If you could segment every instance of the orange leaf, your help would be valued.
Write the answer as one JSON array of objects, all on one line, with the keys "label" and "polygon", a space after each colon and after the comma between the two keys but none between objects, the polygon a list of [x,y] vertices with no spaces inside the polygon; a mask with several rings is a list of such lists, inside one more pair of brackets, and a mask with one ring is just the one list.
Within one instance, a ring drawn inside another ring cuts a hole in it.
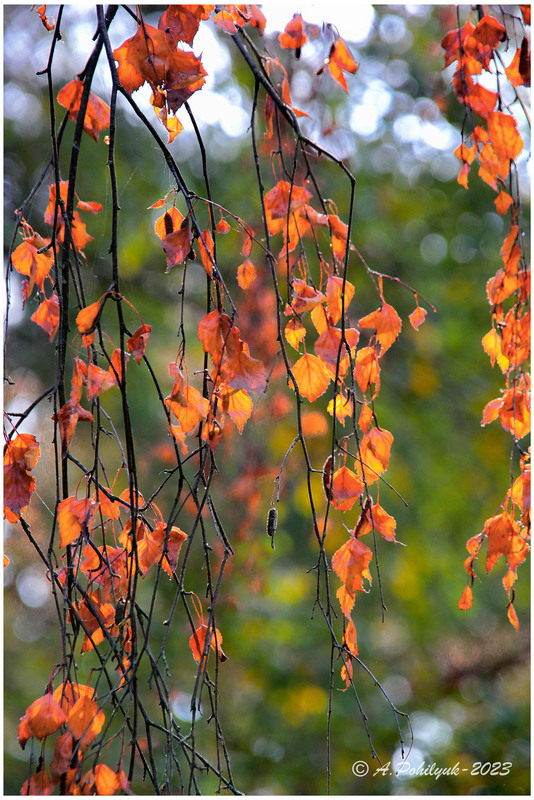
[{"label": "orange leaf", "polygon": [[124,42],[120,47],[113,51],[114,58],[118,63],[118,77],[125,90],[130,94],[137,89],[147,80],[154,87],[163,83],[165,76],[165,62],[171,52],[172,40],[163,32],[145,23],[139,26],[135,35]]},{"label": "orange leaf", "polygon": [[80,333],[88,333],[93,328],[100,309],[100,302],[95,302],[81,309],[76,318],[76,324]]},{"label": "orange leaf", "polygon": [[51,342],[55,336],[59,326],[60,315],[59,302],[57,295],[54,292],[49,299],[44,299],[31,317],[31,319],[47,333]]},{"label": "orange leaf", "polygon": [[163,239],[169,234],[180,229],[184,218],[180,211],[174,206],[173,206],[156,220],[154,227],[155,232],[161,240]]},{"label": "orange leaf", "polygon": [[166,10],[162,15],[158,23],[158,28],[166,33],[171,35],[175,41],[182,41],[192,46],[194,38],[199,28],[200,21],[208,18],[213,8],[213,5],[169,5]]},{"label": "orange leaf", "polygon": [[130,353],[132,353],[138,364],[139,364],[146,351],[146,347],[151,330],[151,326],[143,323],[127,341],[127,348]]},{"label": "orange leaf", "polygon": [[468,584],[463,591],[462,595],[458,603],[458,608],[462,610],[466,610],[471,608],[473,600],[473,593],[471,588]]},{"label": "orange leaf", "polygon": [[344,308],[346,312],[354,294],[355,290],[354,286],[349,282],[337,276],[329,276],[327,283],[326,294],[327,307],[332,323],[336,324],[342,316],[342,297],[344,289]]},{"label": "orange leaf", "polygon": [[181,548],[184,542],[188,537],[182,530],[175,526],[172,526],[168,535],[165,523],[159,523],[156,527],[152,534],[153,539],[157,542],[160,548],[160,556],[165,550],[165,555],[161,564],[162,568],[166,571],[170,578],[177,567],[178,559]]},{"label": "orange leaf", "polygon": [[509,603],[508,609],[507,616],[510,622],[517,631],[519,630],[519,623],[518,619],[517,614],[512,603]]},{"label": "orange leaf", "polygon": [[416,309],[409,315],[409,319],[412,326],[417,331],[421,325],[424,321],[427,313],[426,309],[421,308],[420,306],[416,306]]},{"label": "orange leaf", "polygon": [[71,768],[71,763],[73,752],[73,738],[71,732],[62,734],[56,739],[54,752],[54,756],[50,764],[50,770],[53,781],[57,783],[61,782],[62,776],[66,776]]},{"label": "orange leaf", "polygon": [[182,390],[167,397],[164,402],[171,410],[177,418],[184,433],[186,434],[193,430],[200,421],[206,418],[209,410],[209,401],[201,395],[199,391],[192,386],[186,385]]},{"label": "orange leaf", "polygon": [[377,339],[381,345],[381,355],[383,355],[391,346],[397,338],[401,330],[402,324],[401,320],[395,309],[390,305],[384,302],[380,309],[366,316],[359,321],[359,326],[365,328],[371,328],[375,329]]},{"label": "orange leaf", "polygon": [[359,448],[363,469],[359,457],[355,462],[355,468],[359,477],[363,479],[363,475],[368,485],[377,480],[382,473],[387,470],[389,464],[390,452],[394,437],[390,432],[384,429],[372,428],[369,432],[364,435]]},{"label": "orange leaf", "polygon": [[49,22],[46,16],[46,5],[42,5],[36,9],[36,13],[40,16],[42,22],[45,28],[49,31],[53,30],[55,26]]},{"label": "orange leaf", "polygon": [[94,519],[98,506],[91,498],[83,498],[78,500],[74,497],[69,497],[58,504],[58,521],[60,537],[60,547],[64,547],[74,541],[81,533],[88,534],[90,528]]},{"label": "orange leaf", "polygon": [[67,718],[67,724],[75,739],[80,740],[80,747],[86,747],[92,743],[100,732],[105,722],[105,715],[103,711],[99,710],[97,703],[88,696],[81,696],[75,703],[69,712]]},{"label": "orange leaf", "polygon": [[36,463],[40,455],[40,448],[34,436],[30,434],[19,434],[7,444],[4,456],[4,512],[7,519],[11,522],[15,522],[29,503],[35,487],[35,480],[29,473]]},{"label": "orange leaf", "polygon": [[298,351],[300,342],[306,337],[306,330],[301,321],[297,318],[292,318],[287,324],[284,331],[285,337],[288,342],[294,349]]},{"label": "orange leaf", "polygon": [[265,209],[266,221],[269,231],[273,235],[280,232],[285,231],[287,224],[287,217],[290,212],[294,212],[299,209],[307,203],[311,196],[307,189],[303,186],[292,185],[286,181],[280,180],[265,196]]},{"label": "orange leaf", "polygon": [[53,795],[55,788],[47,773],[45,768],[39,770],[30,778],[25,781],[20,792],[21,796],[28,795],[44,796]]},{"label": "orange leaf", "polygon": [[380,365],[374,348],[370,347],[360,348],[356,355],[356,360],[354,376],[362,392],[366,392],[372,383],[375,385],[375,392],[373,398],[377,396],[380,386]]},{"label": "orange leaf", "polygon": [[[341,330],[332,326],[328,326],[315,343],[315,350],[318,356],[325,362],[334,366],[338,364],[338,358],[341,362],[347,355],[347,348],[345,343],[341,344]],[[359,332],[355,329],[345,329],[345,336],[349,344],[351,352],[353,353],[359,338]]]},{"label": "orange leaf", "polygon": [[348,86],[343,71],[355,74],[358,68],[358,66],[343,39],[339,38],[331,47],[328,59],[328,68],[333,78],[341,85],[344,90],[348,92]]},{"label": "orange leaf", "polygon": [[352,471],[345,466],[334,472],[332,487],[332,504],[341,511],[349,510],[363,493],[364,489],[364,484]]},{"label": "orange leaf", "polygon": [[[90,92],[83,126],[86,133],[96,141],[98,141],[100,131],[110,126],[110,107],[96,95]],[[75,79],[62,88],[58,94],[57,99],[58,103],[67,109],[69,113],[69,117],[76,122],[78,117],[84,85],[83,81]]]},{"label": "orange leaf", "polygon": [[236,389],[243,389],[260,394],[264,393],[267,385],[267,374],[261,361],[250,357],[245,351],[243,345],[240,341],[240,346],[236,351],[235,355],[224,364],[221,369],[221,380],[229,386]]},{"label": "orange leaf", "polygon": [[87,397],[91,400],[101,395],[113,387],[117,386],[117,380],[114,373],[110,369],[106,370],[90,362],[87,369]]},{"label": "orange leaf", "polygon": [[165,63],[165,87],[168,109],[175,112],[198,90],[204,85],[206,73],[200,60],[193,53],[177,49],[168,56]]},{"label": "orange leaf", "polygon": [[118,791],[121,785],[121,781],[120,776],[105,764],[97,764],[94,769],[94,781],[96,789],[96,794],[103,796],[110,796],[114,794]]},{"label": "orange leaf", "polygon": [[306,34],[304,32],[302,16],[299,14],[294,14],[293,18],[286,26],[283,33],[279,34],[278,38],[282,48],[299,50],[307,40]]},{"label": "orange leaf", "polygon": [[191,247],[193,239],[192,232],[187,224],[178,230],[166,235],[162,241],[162,247],[165,252],[167,259],[167,267],[165,271],[167,274],[173,267],[182,263],[188,256],[191,251]]},{"label": "orange leaf", "polygon": [[395,519],[391,516],[377,503],[370,507],[366,504],[363,516],[363,520],[360,520],[356,528],[359,537],[370,533],[374,530],[381,534],[387,541],[395,541],[395,533],[396,523]]},{"label": "orange leaf", "polygon": [[[293,312],[300,315],[313,308],[320,303],[322,303],[326,298],[324,294],[313,287],[308,285],[305,281],[295,278],[293,281],[293,298],[291,304],[291,309],[289,313]],[[288,313],[286,309],[286,315]]]},{"label": "orange leaf", "polygon": [[356,591],[364,591],[363,582],[363,578],[366,578],[370,584],[372,579],[368,567],[373,555],[371,550],[364,544],[359,539],[351,537],[342,547],[337,550],[332,559],[332,567],[344,585],[346,590],[350,595],[354,596]]},{"label": "orange leaf", "polygon": [[25,240],[13,252],[11,258],[12,265],[20,274],[28,276],[29,280],[25,288],[24,299],[27,299],[31,293],[35,284],[44,294],[44,281],[48,276],[54,262],[48,252],[39,253],[38,251],[48,240],[44,240],[35,235]]},{"label": "orange leaf", "polygon": [[492,111],[487,118],[489,136],[494,151],[500,160],[510,159],[515,160],[523,148],[523,142],[517,130],[517,125],[515,119],[508,114],[498,111]]},{"label": "orange leaf", "polygon": [[[206,637],[208,634],[208,625],[201,624],[190,638],[189,643],[194,658],[199,664],[205,647]],[[209,629],[210,637],[210,647],[216,654],[222,664],[228,658],[222,649],[222,636],[218,629]]]},{"label": "orange leaf", "polygon": [[32,703],[27,709],[25,715],[21,718],[18,735],[19,741],[23,749],[29,737],[34,736],[38,739],[43,739],[55,732],[65,723],[66,717],[64,712],[51,693],[47,693]]},{"label": "orange leaf", "polygon": [[222,384],[220,388],[220,393],[222,397],[222,407],[223,413],[228,414],[237,427],[241,434],[245,424],[251,416],[253,409],[253,403],[246,391],[242,389],[232,390]]},{"label": "orange leaf", "polygon": [[238,268],[237,279],[239,286],[245,291],[256,278],[256,269],[248,257]]},{"label": "orange leaf", "polygon": [[215,310],[202,318],[198,325],[197,336],[203,346],[204,352],[208,352],[211,356],[215,365],[218,366],[225,352],[230,357],[235,351],[236,340],[238,339],[238,329],[232,323],[230,319],[227,315]]},{"label": "orange leaf", "polygon": [[215,229],[217,233],[223,235],[228,233],[231,229],[231,227],[229,223],[221,217],[220,221],[217,224]]},{"label": "orange leaf", "polygon": [[358,654],[357,637],[355,625],[352,619],[347,619],[346,622],[345,633],[344,631],[343,641],[348,650],[355,656]]},{"label": "orange leaf", "polygon": [[[214,243],[209,228],[202,233],[202,235],[204,242],[199,238],[198,242],[199,246],[199,250],[202,262],[207,274],[211,277],[214,261]],[[207,249],[204,244],[206,241]]]},{"label": "orange leaf", "polygon": [[297,362],[292,369],[300,393],[309,400],[313,402],[326,391],[330,382],[330,376],[321,360],[315,356],[308,354],[304,354]]}]

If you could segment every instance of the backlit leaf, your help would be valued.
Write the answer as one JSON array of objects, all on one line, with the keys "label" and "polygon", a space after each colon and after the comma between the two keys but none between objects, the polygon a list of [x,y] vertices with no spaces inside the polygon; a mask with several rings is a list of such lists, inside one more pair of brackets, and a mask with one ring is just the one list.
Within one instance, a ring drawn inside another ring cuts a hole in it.
[{"label": "backlit leaf", "polygon": [[246,290],[255,279],[256,277],[256,269],[248,257],[238,268],[237,275],[237,282],[242,289]]},{"label": "backlit leaf", "polygon": [[222,381],[232,388],[245,390],[260,394],[264,393],[267,383],[267,374],[262,362],[249,356],[244,349],[237,348],[235,355],[224,364],[221,369],[221,377]]},{"label": "backlit leaf", "polygon": [[139,364],[145,353],[147,344],[151,330],[151,326],[143,323],[127,341],[127,349],[134,357],[138,364]]},{"label": "backlit leaf", "polygon": [[105,715],[103,711],[99,710],[97,703],[88,696],[81,696],[75,703],[69,712],[67,718],[67,724],[75,739],[80,740],[80,747],[86,747],[92,743],[100,732],[105,722]]},{"label": "backlit leaf", "polygon": [[167,267],[165,271],[167,274],[173,267],[182,263],[188,256],[190,252],[193,239],[192,232],[187,224],[178,230],[166,235],[162,241],[162,247],[165,252],[167,259]]},{"label": "backlit leaf", "polygon": [[27,709],[25,715],[21,719],[19,726],[19,742],[23,749],[28,738],[34,736],[38,739],[43,739],[57,731],[66,720],[66,715],[51,693],[47,693],[32,703]]},{"label": "backlit leaf", "polygon": [[344,90],[348,92],[348,87],[343,71],[355,74],[358,68],[358,64],[355,61],[349,49],[343,39],[338,38],[336,42],[332,44],[328,58],[327,66],[333,78],[341,85]]},{"label": "backlit leaf", "polygon": [[357,476],[357,475],[345,466],[334,472],[332,490],[332,504],[341,511],[349,510],[363,493],[365,488],[363,483]]},{"label": "backlit leaf", "polygon": [[[98,142],[99,132],[110,125],[110,107],[96,95],[90,92],[83,126],[86,133]],[[84,84],[82,80],[75,79],[62,88],[58,94],[57,99],[60,105],[68,109],[69,117],[76,122],[79,113]]]},{"label": "backlit leaf", "polygon": [[418,304],[414,311],[409,315],[409,319],[412,326],[417,331],[421,325],[424,321],[427,313],[426,309],[421,308]]},{"label": "backlit leaf", "polygon": [[389,304],[383,303],[380,309],[360,319],[359,326],[365,328],[373,328],[376,333],[376,337],[381,346],[381,355],[383,355],[391,346],[397,338],[401,330],[402,322],[396,310]]},{"label": "backlit leaf", "polygon": [[58,520],[60,539],[60,547],[64,547],[74,541],[82,533],[87,534],[89,531],[95,516],[98,506],[92,499],[86,498],[76,499],[76,497],[69,497],[58,504]]},{"label": "backlit leaf", "polygon": [[53,340],[59,327],[60,315],[59,301],[57,296],[54,292],[49,299],[45,298],[38,307],[31,317],[32,321],[38,325],[48,334],[50,343]]},{"label": "backlit leaf", "polygon": [[286,26],[283,32],[278,37],[281,47],[288,49],[294,49],[300,52],[300,49],[307,40],[307,39],[304,29],[302,17],[300,14],[295,14],[290,22]]},{"label": "backlit leaf", "polygon": [[299,393],[312,402],[313,402],[326,391],[330,382],[330,377],[324,365],[320,359],[315,356],[308,354],[304,354],[293,367],[292,371],[298,386]]},{"label": "backlit leaf", "polygon": [[338,549],[332,558],[332,567],[344,585],[346,590],[350,595],[354,595],[356,591],[364,591],[363,582],[364,577],[370,584],[372,579],[368,567],[373,556],[372,551],[364,544],[359,539],[351,537],[342,547]]},{"label": "backlit leaf", "polygon": [[208,625],[201,624],[190,638],[189,645],[192,651],[193,657],[199,664],[205,647],[206,638],[209,632],[210,638],[210,647],[216,654],[221,664],[228,659],[222,648],[222,636],[218,629],[208,629]]}]

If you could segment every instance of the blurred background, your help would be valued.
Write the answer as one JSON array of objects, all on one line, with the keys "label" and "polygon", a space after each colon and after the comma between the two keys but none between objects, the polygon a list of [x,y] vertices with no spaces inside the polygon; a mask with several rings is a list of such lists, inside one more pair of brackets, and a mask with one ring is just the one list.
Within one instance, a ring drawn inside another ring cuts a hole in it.
[{"label": "blurred background", "polygon": [[[327,74],[314,75],[326,52],[322,34],[304,46],[300,60],[284,52],[294,104],[311,115],[301,120],[304,133],[346,162],[357,178],[353,240],[370,265],[413,286],[436,307],[418,333],[407,323],[414,296],[393,283],[385,282],[385,297],[403,317],[403,333],[383,360],[382,384],[376,407],[379,423],[395,436],[387,479],[409,504],[383,486],[379,501],[396,519],[398,544],[378,542],[382,584],[388,611],[382,623],[376,574],[371,593],[358,597],[354,614],[361,658],[399,709],[409,714],[415,738],[409,764],[469,768],[458,776],[426,777],[378,775],[358,709],[336,672],[331,733],[333,794],[529,794],[529,594],[527,565],[519,568],[515,605],[521,625],[518,635],[507,620],[502,563],[487,577],[480,558],[473,609],[464,613],[456,607],[465,584],[465,544],[497,510],[509,484],[511,439],[497,423],[480,428],[482,408],[500,392],[504,376],[491,365],[479,342],[491,325],[484,285],[500,265],[507,220],[494,212],[495,193],[471,172],[468,192],[456,183],[459,164],[452,154],[459,143],[463,111],[450,89],[451,69],[442,71],[441,38],[457,23],[455,6],[359,6],[328,3],[301,10],[307,23],[331,22],[348,43],[359,66],[346,94]],[[284,471],[275,551],[264,531],[274,478],[296,431],[290,393],[281,379],[274,387],[279,418],[259,403],[241,438],[233,426],[216,453],[221,468],[213,494],[236,551],[222,587],[217,620],[229,660],[220,667],[220,713],[236,784],[245,794],[325,794],[329,637],[323,618],[312,614],[315,592],[316,543],[307,513],[305,474],[300,453],[292,452]],[[117,149],[120,202],[120,266],[123,292],[152,328],[149,355],[164,388],[172,389],[166,366],[176,357],[181,269],[164,276],[165,260],[152,226],[158,213],[146,209],[170,190],[173,182],[156,147],[121,100]],[[5,794],[17,794],[27,775],[28,754],[17,745],[16,727],[27,706],[42,692],[61,650],[48,581],[20,527],[5,524],[5,674]],[[246,220],[258,218],[257,189],[248,134],[253,83],[230,38],[204,22],[193,45],[210,77],[190,103],[205,139],[213,198]],[[15,213],[41,174],[50,155],[46,79],[35,74],[46,66],[51,38],[29,6],[4,6],[4,111],[5,247],[12,241]],[[55,379],[54,358],[46,334],[29,320],[37,303],[21,308],[20,275],[11,276],[10,330],[6,342],[6,410],[21,411]],[[84,138],[77,189],[80,198],[102,202],[105,211],[86,222],[94,241],[87,246],[86,286],[92,303],[109,287],[110,195],[106,145]],[[144,493],[151,494],[169,463],[170,450],[163,417],[146,371],[132,363],[131,406]],[[43,454],[34,472],[38,487],[26,515],[37,537],[47,543],[55,488],[47,481],[53,464],[51,406],[45,401],[32,412],[21,430],[37,434]],[[66,6],[53,72],[55,93],[82,69],[91,50],[96,21],[94,6]],[[355,681],[375,748],[382,762],[400,763],[399,735],[390,708],[369,673],[355,665]],[[184,733],[190,723],[189,700],[196,672],[184,619],[166,647],[174,712]],[[277,352],[268,330],[257,331],[257,315],[269,302],[261,259],[255,262],[260,275],[239,325],[255,357]],[[169,146],[189,186],[203,195],[201,159],[186,112],[178,114],[186,130]],[[186,317],[189,354],[202,354],[194,333],[206,299],[203,269],[189,266]],[[349,311],[353,322],[377,307],[373,290],[355,257],[348,276],[357,289]],[[320,185],[346,219],[349,193],[340,172],[326,163],[316,166]],[[221,270],[241,303],[245,295],[234,283],[242,239],[234,231],[218,246]],[[346,540],[348,516],[333,512],[325,545],[330,556]],[[298,8],[263,6],[273,42]],[[133,19],[120,10],[110,30],[113,48],[135,32]],[[47,182],[30,203],[26,219],[42,234]],[[320,469],[329,451],[327,433],[308,440],[314,466]],[[512,762],[507,775],[470,775],[473,763]],[[524,203],[530,198],[526,178],[527,129],[517,115],[525,146],[519,161]],[[110,96],[107,68],[101,61],[92,89],[104,99]],[[166,578],[157,603],[162,620],[172,603],[173,585]],[[360,759],[371,764],[368,777],[356,777],[350,767]],[[145,21],[155,25],[165,6],[145,7]],[[119,393],[104,397],[108,414],[120,411]],[[89,652],[78,659],[87,673],[97,662]],[[326,394],[314,406],[329,424]],[[86,431],[80,429],[72,445],[82,455]],[[171,487],[158,504],[166,514],[172,499]],[[135,97],[153,115],[143,88]],[[216,789],[207,777],[204,792]]]}]

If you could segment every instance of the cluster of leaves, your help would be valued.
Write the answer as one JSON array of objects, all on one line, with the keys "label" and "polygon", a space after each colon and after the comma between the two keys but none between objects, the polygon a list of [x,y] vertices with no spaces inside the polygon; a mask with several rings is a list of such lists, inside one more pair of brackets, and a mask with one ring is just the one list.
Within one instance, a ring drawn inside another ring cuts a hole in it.
[{"label": "cluster of leaves", "polygon": [[[449,31],[442,41],[446,65],[457,64],[453,80],[455,94],[466,109],[461,144],[454,153],[462,162],[458,182],[467,189],[469,172],[474,162],[478,162],[478,176],[498,193],[495,202],[496,211],[503,216],[509,214],[508,229],[501,251],[503,265],[487,283],[487,297],[491,307],[491,329],[481,340],[493,366],[496,362],[505,377],[505,386],[500,396],[488,402],[482,414],[482,426],[498,419],[503,428],[513,436],[515,450],[519,455],[520,474],[512,483],[498,512],[485,522],[482,532],[468,540],[465,568],[470,578],[459,603],[461,610],[470,608],[473,601],[472,587],[476,578],[474,565],[483,544],[487,543],[486,571],[491,571],[502,555],[508,567],[502,582],[508,597],[508,619],[517,630],[519,625],[513,602],[517,569],[529,553],[530,525],[530,455],[519,443],[530,431],[530,376],[526,369],[530,355],[530,270],[527,265],[516,161],[524,149],[513,114],[502,100],[503,85],[508,81],[515,91],[512,95],[520,102],[517,92],[518,86],[530,87],[530,46],[525,27],[530,25],[530,6],[520,6],[522,19],[503,12],[502,22],[490,15],[481,16],[476,26],[468,19],[462,27]],[[504,67],[500,47],[503,42],[517,46],[509,67]],[[475,78],[484,73],[495,74],[497,92],[486,88]]]}]

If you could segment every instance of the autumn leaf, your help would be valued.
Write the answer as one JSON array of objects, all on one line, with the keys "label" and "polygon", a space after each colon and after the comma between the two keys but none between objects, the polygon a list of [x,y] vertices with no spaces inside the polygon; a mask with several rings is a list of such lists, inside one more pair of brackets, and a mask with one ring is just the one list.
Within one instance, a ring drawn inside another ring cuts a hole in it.
[{"label": "autumn leaf", "polygon": [[100,309],[100,302],[95,302],[81,309],[76,318],[76,324],[80,333],[88,333],[93,328]]},{"label": "autumn leaf", "polygon": [[363,578],[367,579],[371,583],[372,579],[368,567],[373,555],[371,550],[357,538],[351,537],[343,546],[336,551],[332,558],[332,567],[342,582],[346,591],[350,596],[354,597],[356,591],[365,591],[363,585]]},{"label": "autumn leaf", "polygon": [[67,718],[67,724],[75,739],[80,740],[80,747],[85,748],[93,742],[102,729],[105,722],[105,715],[103,711],[99,710],[97,703],[87,695],[80,697],[74,704],[68,713]]},{"label": "autumn leaf", "polygon": [[[214,242],[210,232],[208,228],[202,234],[202,238],[198,239],[199,250],[202,262],[207,274],[211,277],[214,263],[215,263],[214,256]],[[206,243],[207,247],[205,246],[204,242]]]},{"label": "autumn leaf", "polygon": [[278,39],[282,48],[291,49],[296,50],[296,56],[299,57],[301,48],[307,40],[307,37],[304,31],[302,16],[299,14],[294,14],[293,18],[286,26],[283,32],[279,34]]},{"label": "autumn leaf", "polygon": [[333,78],[341,85],[344,90],[348,92],[347,82],[343,72],[348,72],[354,75],[358,69],[358,65],[355,61],[349,49],[343,39],[339,38],[336,42],[332,44],[327,62],[327,66]]},{"label": "autumn leaf", "polygon": [[359,537],[370,533],[374,530],[381,534],[387,541],[395,541],[396,520],[390,515],[377,503],[372,505],[366,504],[363,515],[357,524],[356,528]]},{"label": "autumn leaf", "polygon": [[95,516],[98,506],[92,499],[86,498],[76,499],[76,497],[68,497],[59,503],[57,515],[59,528],[60,540],[60,547],[64,547],[76,540],[81,533],[87,534],[89,531]]},{"label": "autumn leaf", "polygon": [[401,330],[402,324],[401,320],[395,309],[390,305],[384,302],[380,309],[360,319],[359,324],[360,328],[373,328],[376,333],[376,337],[381,346],[381,356],[388,350],[397,338]]},{"label": "autumn leaf", "polygon": [[238,429],[241,434],[245,424],[251,416],[253,409],[253,401],[244,389],[231,389],[223,384],[219,387],[219,392],[222,399],[222,409],[223,413],[228,414]]},{"label": "autumn leaf", "polygon": [[191,251],[191,247],[193,239],[192,232],[187,224],[183,227],[165,236],[162,241],[162,246],[167,258],[167,267],[165,271],[167,274],[173,267],[182,263],[188,256]]},{"label": "autumn leaf", "polygon": [[45,240],[36,234],[34,234],[23,241],[13,252],[11,258],[11,262],[15,270],[21,274],[29,277],[24,294],[24,299],[27,299],[31,293],[35,285],[44,293],[44,281],[48,277],[54,262],[48,252],[37,252],[50,241]]},{"label": "autumn leaf", "polygon": [[208,629],[208,625],[202,624],[195,630],[189,641],[189,645],[192,651],[193,657],[199,664],[205,647],[206,636],[210,633],[210,647],[216,654],[221,664],[228,659],[222,648],[222,636],[218,629]]},{"label": "autumn leaf", "polygon": [[35,488],[35,479],[29,474],[37,462],[41,452],[35,436],[28,434],[19,434],[7,443],[4,455],[4,513],[9,522],[15,522],[28,505]]},{"label": "autumn leaf", "polygon": [[492,111],[487,118],[488,130],[492,147],[494,151],[500,160],[510,159],[515,160],[523,148],[523,142],[517,130],[517,124],[515,120],[511,115],[498,111]]},{"label": "autumn leaf", "polygon": [[322,361],[315,356],[308,354],[304,354],[291,369],[298,386],[299,393],[312,402],[313,402],[326,391],[330,382],[330,377]]},{"label": "autumn leaf", "polygon": [[145,23],[138,27],[136,34],[124,42],[120,47],[113,51],[113,57],[118,63],[118,77],[124,89],[130,94],[138,89],[146,80],[154,87],[163,83],[165,76],[165,68],[166,60],[171,51],[172,42],[163,31]]},{"label": "autumn leaf", "polygon": [[73,403],[70,399],[56,414],[52,416],[52,420],[58,421],[62,446],[62,457],[63,459],[66,455],[75,432],[78,421],[93,421],[93,415],[88,411],[82,408],[78,403]]},{"label": "autumn leaf", "polygon": [[53,340],[58,330],[60,318],[60,312],[59,301],[57,296],[54,292],[49,299],[45,298],[40,304],[37,309],[31,317],[32,321],[38,325],[48,334],[50,343]]},{"label": "autumn leaf", "polygon": [[343,466],[334,473],[332,485],[332,502],[333,506],[341,511],[350,510],[356,501],[364,493],[364,485],[357,475],[345,466]]},{"label": "autumn leaf", "polygon": [[354,376],[362,392],[366,392],[369,387],[374,383],[375,389],[374,398],[378,394],[380,386],[380,366],[374,347],[365,347],[357,351]]},{"label": "autumn leaf", "polygon": [[209,402],[200,392],[190,385],[186,385],[183,389],[167,397],[164,401],[179,421],[182,430],[186,434],[192,431],[200,421],[206,418],[209,410]]},{"label": "autumn leaf", "polygon": [[262,362],[249,356],[245,349],[244,343],[241,342],[235,353],[222,367],[220,372],[221,380],[229,386],[235,389],[242,389],[263,395],[267,385],[267,374]]},{"label": "autumn leaf", "polygon": [[290,212],[294,212],[303,207],[312,196],[304,186],[293,185],[281,179],[265,196],[265,211],[266,221],[269,231],[272,235],[285,231],[287,224],[287,217]]},{"label": "autumn leaf", "polygon": [[245,291],[256,278],[256,269],[248,257],[238,268],[237,277],[237,281],[240,287]]},{"label": "autumn leaf", "polygon": [[28,707],[25,714],[21,719],[18,728],[18,739],[23,750],[26,743],[29,738],[33,736],[41,740],[52,734],[60,728],[66,721],[66,717],[64,712],[50,692],[39,698]]},{"label": "autumn leaf", "polygon": [[[90,91],[83,125],[84,131],[96,141],[98,141],[100,131],[108,127],[110,123],[110,107],[96,95]],[[84,85],[83,81],[75,79],[62,88],[58,94],[57,99],[58,103],[67,109],[69,113],[69,117],[76,122],[79,113]]]},{"label": "autumn leaf", "polygon": [[208,19],[213,9],[213,5],[169,5],[160,18],[158,25],[159,29],[172,37],[176,42],[182,41],[192,46],[194,38],[198,30],[201,20]]},{"label": "autumn leaf", "polygon": [[414,311],[409,315],[409,319],[411,324],[413,328],[417,331],[421,325],[424,321],[427,314],[426,309],[422,308],[418,305],[417,305]]},{"label": "autumn leaf", "polygon": [[142,324],[127,341],[127,349],[134,357],[138,364],[139,364],[145,353],[148,340],[152,329],[150,325]]},{"label": "autumn leaf", "polygon": [[198,90],[204,85],[206,73],[201,61],[193,53],[178,49],[168,55],[165,64],[165,86],[168,109],[175,112]]},{"label": "autumn leaf", "polygon": [[286,309],[286,314],[293,312],[300,315],[312,309],[327,299],[324,294],[300,279],[295,278],[293,281],[293,296],[289,312]]},{"label": "autumn leaf", "polygon": [[306,337],[306,329],[300,320],[296,317],[289,320],[285,328],[284,334],[287,341],[294,349],[298,351],[300,342]]},{"label": "autumn leaf", "polygon": [[177,567],[179,554],[182,546],[187,537],[186,533],[176,526],[172,526],[167,536],[167,526],[163,523],[159,523],[154,530],[152,534],[153,539],[157,542],[160,548],[160,554],[163,553],[165,547],[165,555],[161,564],[162,568],[166,571],[170,578]]},{"label": "autumn leaf", "polygon": [[461,610],[466,610],[472,607],[473,599],[473,593],[471,588],[468,584],[464,589],[461,597],[458,603],[458,608]]},{"label": "autumn leaf", "polygon": [[[71,768],[71,763],[73,754],[74,741],[71,732],[67,732],[57,737],[54,750],[54,756],[50,764],[50,770],[53,781],[57,783],[61,782],[62,776],[66,776]],[[78,760],[75,758],[74,763]]]},{"label": "autumn leaf", "polygon": [[54,22],[50,23],[46,15],[46,5],[42,5],[35,9],[40,18],[46,30],[51,31],[55,28]]},{"label": "autumn leaf", "polygon": [[202,318],[199,322],[197,330],[197,336],[203,346],[204,351],[210,354],[215,365],[218,366],[224,353],[229,356],[235,352],[236,346],[236,336],[238,339],[238,331],[226,314],[221,314],[219,311],[215,310]]},{"label": "autumn leaf", "polygon": [[154,227],[156,235],[162,240],[169,234],[180,229],[184,218],[180,211],[174,206],[173,206],[156,220]]},{"label": "autumn leaf", "polygon": [[336,324],[341,317],[343,306],[343,293],[344,295],[344,310],[346,312],[355,292],[355,287],[348,281],[344,281],[341,277],[335,276],[329,276],[326,289],[326,299],[328,311],[332,324]]},{"label": "autumn leaf", "polygon": [[365,434],[360,444],[359,451],[360,458],[356,459],[355,464],[356,473],[363,480],[364,476],[367,484],[373,483],[389,467],[390,452],[393,441],[393,436],[389,431],[375,427]]}]

